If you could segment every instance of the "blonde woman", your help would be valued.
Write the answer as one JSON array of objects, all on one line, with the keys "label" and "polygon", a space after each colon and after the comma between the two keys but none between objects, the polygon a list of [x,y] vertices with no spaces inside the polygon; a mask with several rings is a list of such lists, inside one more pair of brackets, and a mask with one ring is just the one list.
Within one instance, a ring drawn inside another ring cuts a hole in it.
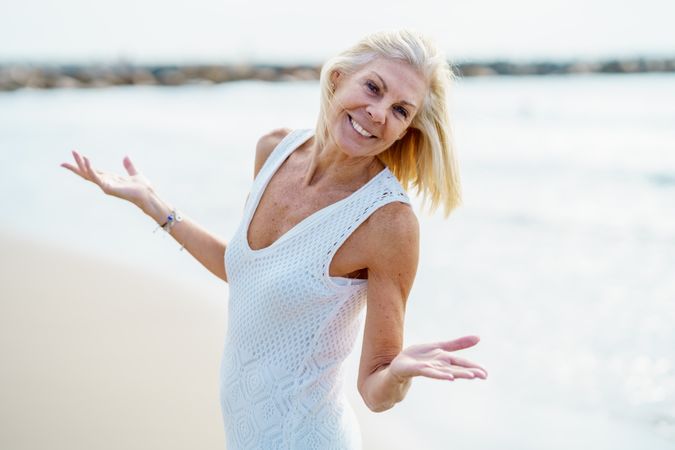
[{"label": "blonde woman", "polygon": [[341,366],[357,340],[363,308],[366,312],[357,387],[366,405],[374,412],[385,411],[404,399],[414,377],[424,377],[447,381],[487,377],[486,369],[454,353],[478,343],[478,336],[403,347],[403,327],[406,302],[418,267],[419,227],[405,190],[415,188],[432,210],[442,206],[447,216],[460,202],[459,182],[446,103],[446,97],[453,75],[444,57],[428,39],[417,33],[404,30],[372,34],[323,65],[320,80],[321,107],[315,130],[275,130],[261,137],[256,148],[254,178],[240,226],[228,242],[205,230],[161,198],[127,157],[124,162],[128,177],[95,170],[88,159],[73,151],[77,167],[64,162],[63,166],[100,186],[104,192],[132,202],[159,224],[212,273],[230,284],[228,326],[220,373],[221,402],[228,450],[259,449],[361,449],[360,429],[343,393]]}]

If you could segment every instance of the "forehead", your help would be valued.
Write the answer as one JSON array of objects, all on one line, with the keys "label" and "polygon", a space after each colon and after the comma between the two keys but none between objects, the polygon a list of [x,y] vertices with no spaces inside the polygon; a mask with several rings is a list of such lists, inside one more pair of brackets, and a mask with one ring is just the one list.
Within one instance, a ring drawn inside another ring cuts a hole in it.
[{"label": "forehead", "polygon": [[426,93],[427,87],[423,75],[408,63],[400,60],[384,58],[378,58],[365,65],[354,74],[355,77],[361,77],[374,76],[376,81],[380,76],[386,85],[388,91],[400,100],[411,102],[419,107]]}]

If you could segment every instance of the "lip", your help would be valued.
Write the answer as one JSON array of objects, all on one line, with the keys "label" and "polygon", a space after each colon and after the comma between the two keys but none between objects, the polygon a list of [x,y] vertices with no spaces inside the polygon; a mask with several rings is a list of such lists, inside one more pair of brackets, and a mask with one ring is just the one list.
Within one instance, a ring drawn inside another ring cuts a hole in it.
[{"label": "lip", "polygon": [[362,135],[352,126],[351,121],[353,120],[360,124],[360,123],[353,118],[350,114],[346,114],[349,127],[353,130],[356,135],[363,139],[375,139],[376,137],[375,135],[368,130],[365,131],[368,131],[371,135],[371,137],[366,137]]}]

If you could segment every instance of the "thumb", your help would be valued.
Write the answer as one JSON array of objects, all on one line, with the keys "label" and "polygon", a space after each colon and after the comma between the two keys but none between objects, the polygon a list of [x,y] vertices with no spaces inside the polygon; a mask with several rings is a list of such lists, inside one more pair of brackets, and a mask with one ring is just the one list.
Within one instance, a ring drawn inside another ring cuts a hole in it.
[{"label": "thumb", "polygon": [[473,346],[479,342],[480,338],[474,335],[468,335],[470,336],[465,336],[449,341],[441,342],[437,345],[444,350],[449,351],[459,350]]}]

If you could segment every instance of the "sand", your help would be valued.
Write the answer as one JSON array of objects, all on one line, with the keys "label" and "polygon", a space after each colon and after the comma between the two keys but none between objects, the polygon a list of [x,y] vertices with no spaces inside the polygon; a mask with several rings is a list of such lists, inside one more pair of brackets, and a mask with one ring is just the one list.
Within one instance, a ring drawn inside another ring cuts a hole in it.
[{"label": "sand", "polygon": [[[193,288],[148,273],[3,232],[0,236],[1,253],[0,290],[0,424],[0,448],[16,450],[39,449],[117,449],[224,449],[225,441],[218,398],[218,370],[226,324],[227,286],[223,284],[222,299]],[[400,426],[387,419],[386,414],[372,414],[359,401],[355,387],[349,395],[361,423],[365,449],[411,448],[401,437]]]}]

